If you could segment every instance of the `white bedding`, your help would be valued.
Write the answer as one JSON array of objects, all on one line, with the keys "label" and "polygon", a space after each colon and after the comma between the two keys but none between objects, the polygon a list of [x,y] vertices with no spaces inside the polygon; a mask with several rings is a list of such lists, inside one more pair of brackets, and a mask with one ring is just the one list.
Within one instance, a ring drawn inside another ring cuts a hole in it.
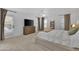
[{"label": "white bedding", "polygon": [[[49,41],[57,43],[71,47],[79,47],[79,39],[77,39],[79,35],[78,34],[77,32],[75,35],[69,36],[67,31],[61,30],[52,30],[54,31],[46,32],[39,32],[37,36],[38,37]],[[77,42],[77,40],[78,40],[78,41]]]},{"label": "white bedding", "polygon": [[71,46],[74,47],[79,48],[79,31],[74,35],[69,36],[71,40]]}]

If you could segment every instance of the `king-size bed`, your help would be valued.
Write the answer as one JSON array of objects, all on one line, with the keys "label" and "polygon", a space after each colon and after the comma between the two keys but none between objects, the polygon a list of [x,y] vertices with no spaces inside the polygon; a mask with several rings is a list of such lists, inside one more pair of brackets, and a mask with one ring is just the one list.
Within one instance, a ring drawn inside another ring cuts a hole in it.
[{"label": "king-size bed", "polygon": [[69,35],[68,32],[69,31],[59,30],[53,30],[49,32],[45,32],[43,31],[38,33],[37,35],[37,39],[40,40],[40,39],[44,41],[44,40],[49,42],[54,43],[60,44],[68,47],[75,48],[79,48],[79,31],[73,35]]}]

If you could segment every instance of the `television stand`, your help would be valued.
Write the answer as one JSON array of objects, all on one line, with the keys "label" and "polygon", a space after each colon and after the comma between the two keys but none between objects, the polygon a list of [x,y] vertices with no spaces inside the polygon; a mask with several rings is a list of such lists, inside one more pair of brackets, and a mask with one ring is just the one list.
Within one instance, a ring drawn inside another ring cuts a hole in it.
[{"label": "television stand", "polygon": [[35,26],[24,26],[23,30],[23,34],[26,35],[33,33],[35,33]]}]

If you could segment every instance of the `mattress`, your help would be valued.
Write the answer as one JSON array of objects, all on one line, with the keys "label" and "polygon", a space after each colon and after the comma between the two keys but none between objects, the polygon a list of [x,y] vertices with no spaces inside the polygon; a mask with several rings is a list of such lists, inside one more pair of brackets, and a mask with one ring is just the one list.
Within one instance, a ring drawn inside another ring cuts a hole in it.
[{"label": "mattress", "polygon": [[68,32],[63,30],[52,30],[54,31],[46,32],[39,32],[37,36],[37,37],[41,38],[45,40],[57,43],[64,45],[65,45],[69,46],[70,44],[70,43],[69,39],[70,41],[69,37]]},{"label": "mattress", "polygon": [[68,35],[68,32],[63,30],[52,30],[54,31],[46,32],[39,32],[37,36],[38,37],[45,40],[56,43],[64,45],[75,48],[79,48],[79,30],[76,34],[72,35]]}]

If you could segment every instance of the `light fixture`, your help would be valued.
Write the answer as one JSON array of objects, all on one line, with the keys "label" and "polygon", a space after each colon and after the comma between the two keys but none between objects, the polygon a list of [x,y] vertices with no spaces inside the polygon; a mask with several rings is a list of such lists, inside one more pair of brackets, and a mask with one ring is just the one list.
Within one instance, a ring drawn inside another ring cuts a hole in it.
[{"label": "light fixture", "polygon": [[72,24],[72,28],[76,27],[76,25],[74,24]]},{"label": "light fixture", "polygon": [[46,17],[46,13],[47,13],[46,9],[42,9],[40,12],[40,16],[42,17]]},{"label": "light fixture", "polygon": [[42,17],[45,17],[46,15],[47,14],[42,14]]}]

